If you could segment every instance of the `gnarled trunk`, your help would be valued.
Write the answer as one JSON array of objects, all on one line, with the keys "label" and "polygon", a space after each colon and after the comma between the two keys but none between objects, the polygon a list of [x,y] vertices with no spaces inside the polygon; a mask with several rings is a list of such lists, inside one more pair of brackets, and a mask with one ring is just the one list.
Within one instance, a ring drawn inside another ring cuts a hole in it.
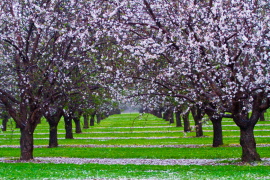
[{"label": "gnarled trunk", "polygon": [[203,136],[203,132],[202,127],[201,119],[197,119],[195,120],[194,118],[195,122],[195,127],[196,133],[196,137],[202,137]]},{"label": "gnarled trunk", "polygon": [[169,113],[168,109],[166,109],[163,114],[163,117],[162,117],[165,121],[169,121],[168,115],[169,117]]},{"label": "gnarled trunk", "polygon": [[30,128],[31,129],[24,127],[26,128],[20,128],[21,135],[20,140],[20,147],[21,153],[20,160],[29,160],[33,159],[33,150],[34,142],[33,137],[34,127]]},{"label": "gnarled trunk", "polygon": [[82,133],[80,121],[80,117],[74,117],[73,119],[75,123],[75,132],[78,133]]},{"label": "gnarled trunk", "polygon": [[254,129],[254,127],[242,128],[240,126],[240,143],[242,147],[242,161],[247,162],[260,161],[260,155],[257,153],[256,148],[256,144],[253,131]]},{"label": "gnarled trunk", "polygon": [[57,130],[58,123],[49,123],[50,127],[49,138],[49,146],[48,146],[49,148],[58,147],[58,143]]},{"label": "gnarled trunk", "polygon": [[162,118],[163,108],[159,108],[158,110],[157,117]]},{"label": "gnarled trunk", "polygon": [[188,112],[183,113],[182,117],[183,117],[184,128],[184,132],[190,132],[191,130],[190,126],[189,115],[190,111],[186,111]]},{"label": "gnarled trunk", "polygon": [[174,114],[173,109],[171,106],[169,113],[169,120],[170,124],[173,124],[174,122]]},{"label": "gnarled trunk", "polygon": [[235,98],[233,102],[232,111],[233,119],[234,121],[240,129],[240,144],[242,148],[242,161],[247,162],[259,161],[261,160],[259,155],[257,152],[256,147],[256,143],[254,135],[254,128],[259,119],[262,112],[263,111],[267,109],[270,105],[270,99],[267,99],[265,103],[264,102],[265,95],[263,91],[262,91],[253,95],[252,113],[249,115],[248,111],[245,107],[243,102],[239,100],[241,96],[241,94],[240,93],[239,97]]},{"label": "gnarled trunk", "polygon": [[215,147],[220,147],[218,146],[223,145],[223,141],[222,128],[222,116],[217,116],[219,117],[210,117],[210,119],[213,125],[213,142],[212,146]]},{"label": "gnarled trunk", "polygon": [[169,121],[170,124],[174,123],[173,108],[172,107],[168,107],[166,111],[165,110],[163,118],[167,121]]},{"label": "gnarled trunk", "polygon": [[57,131],[57,127],[61,118],[63,115],[63,110],[61,108],[57,108],[54,114],[50,114],[50,112],[44,114],[44,115],[46,119],[49,124],[50,128],[49,133],[49,146],[48,146],[49,148],[58,147],[58,142]]},{"label": "gnarled trunk", "polygon": [[175,113],[176,123],[176,127],[182,127],[181,118],[181,111],[177,110]]},{"label": "gnarled trunk", "polygon": [[94,114],[91,114],[90,121],[90,126],[94,126],[95,121],[95,117],[96,113],[92,113]]},{"label": "gnarled trunk", "polygon": [[84,114],[83,116],[84,120],[84,124],[83,128],[86,129],[90,128],[89,127],[89,122],[88,124],[89,116],[88,114]]},{"label": "gnarled trunk", "polygon": [[201,137],[203,136],[202,123],[203,114],[201,108],[197,106],[196,107],[192,107],[191,110],[195,123],[196,135],[196,137]]},{"label": "gnarled trunk", "polygon": [[217,114],[215,110],[216,108],[216,107],[212,105],[211,109],[206,108],[205,111],[205,112],[209,117],[210,121],[211,120],[213,127],[213,142],[212,146],[215,147],[220,147],[218,146],[223,145],[223,141],[222,128],[222,124],[221,124],[224,114]]},{"label": "gnarled trunk", "polygon": [[68,139],[73,139],[72,124],[72,117],[67,115],[64,115],[65,128],[66,132],[65,138]]},{"label": "gnarled trunk", "polygon": [[100,114],[96,114],[97,124],[101,124],[100,123],[102,119],[102,115]]}]

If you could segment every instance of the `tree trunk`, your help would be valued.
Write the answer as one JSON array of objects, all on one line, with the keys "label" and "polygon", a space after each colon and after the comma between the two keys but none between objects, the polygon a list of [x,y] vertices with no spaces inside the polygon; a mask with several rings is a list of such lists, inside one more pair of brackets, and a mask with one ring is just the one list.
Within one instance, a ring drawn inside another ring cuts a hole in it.
[{"label": "tree trunk", "polygon": [[264,92],[260,92],[258,93],[253,95],[252,113],[250,115],[249,113],[244,107],[244,103],[238,99],[243,96],[241,95],[243,94],[238,95],[240,96],[235,98],[233,102],[232,111],[233,119],[234,121],[240,129],[240,144],[242,148],[242,158],[241,156],[242,161],[247,162],[259,161],[261,160],[259,155],[256,150],[256,143],[254,135],[254,128],[259,119],[262,112],[262,111],[267,109],[270,105],[270,101],[267,100],[265,105],[263,101],[265,96]]},{"label": "tree trunk", "polygon": [[97,124],[100,124],[101,118],[102,120],[101,114],[96,114],[97,122]]},{"label": "tree trunk", "polygon": [[90,126],[94,126],[95,120],[95,113],[93,114],[91,114],[90,122]]},{"label": "tree trunk", "polygon": [[44,114],[44,116],[49,124],[50,128],[49,133],[49,146],[48,146],[49,148],[58,147],[58,142],[57,131],[57,127],[62,116],[63,116],[63,112],[62,108],[57,108],[54,114],[51,114],[49,110],[48,112]]},{"label": "tree trunk", "polygon": [[49,123],[50,127],[49,138],[49,146],[48,146],[49,148],[58,147],[58,143],[57,130],[58,123]]},{"label": "tree trunk", "polygon": [[260,116],[260,121],[265,121],[265,116],[264,116],[266,111],[263,111]]},{"label": "tree trunk", "polygon": [[150,113],[155,116],[156,116],[156,118],[158,113],[156,109],[153,110],[152,109]]},{"label": "tree trunk", "polygon": [[65,116],[67,115],[64,116],[65,126],[66,133],[65,138],[68,139],[73,139],[72,124],[72,117],[70,116]]},{"label": "tree trunk", "polygon": [[157,117],[162,118],[163,108],[159,108],[158,111]]},{"label": "tree trunk", "polygon": [[222,117],[220,116],[216,117],[210,117],[210,119],[213,125],[213,142],[212,146],[215,147],[220,147],[218,146],[223,145],[223,141],[222,128]]},{"label": "tree trunk", "polygon": [[163,114],[163,118],[165,121],[169,121],[169,117],[168,119],[169,114],[169,110],[167,109],[166,109]]},{"label": "tree trunk", "polygon": [[200,107],[196,106],[197,107],[192,107],[191,110],[195,123],[196,135],[196,137],[201,137],[203,136],[202,123],[203,114]]},{"label": "tree trunk", "polygon": [[158,118],[162,118],[162,111],[158,111],[157,116]]},{"label": "tree trunk", "polygon": [[80,116],[78,117],[74,117],[73,119],[75,123],[75,132],[78,133],[82,133],[80,121]]},{"label": "tree trunk", "polygon": [[25,161],[33,159],[33,145],[34,147],[33,134],[34,130],[29,130],[29,129],[25,127],[26,128],[20,128],[21,135],[20,140],[20,145],[21,153],[20,160],[27,160]]},{"label": "tree trunk", "polygon": [[84,120],[84,124],[83,128],[86,129],[90,128],[89,127],[89,122],[88,124],[89,116],[88,114],[84,114],[83,116]]},{"label": "tree trunk", "polygon": [[9,117],[10,116],[4,115],[2,121],[2,131],[6,131],[7,127],[7,124]]},{"label": "tree trunk", "polygon": [[202,137],[203,136],[203,132],[202,127],[201,119],[197,119],[196,121],[194,118],[195,122],[196,133],[196,137]]},{"label": "tree trunk", "polygon": [[173,109],[174,108],[170,107],[169,114],[169,120],[170,124],[173,124],[174,122],[174,114]]},{"label": "tree trunk", "polygon": [[189,119],[189,113],[191,112],[188,111],[182,115],[183,119],[184,127],[184,132],[190,132],[191,131]]},{"label": "tree trunk", "polygon": [[16,121],[15,124],[15,128],[20,128],[20,127]]},{"label": "tree trunk", "polygon": [[177,110],[175,113],[176,123],[176,127],[182,127],[181,118],[181,111]]},{"label": "tree trunk", "polygon": [[256,144],[253,131],[254,129],[254,127],[242,128],[240,126],[240,143],[242,147],[242,161],[247,162],[260,161],[260,155],[257,153],[256,148]]}]

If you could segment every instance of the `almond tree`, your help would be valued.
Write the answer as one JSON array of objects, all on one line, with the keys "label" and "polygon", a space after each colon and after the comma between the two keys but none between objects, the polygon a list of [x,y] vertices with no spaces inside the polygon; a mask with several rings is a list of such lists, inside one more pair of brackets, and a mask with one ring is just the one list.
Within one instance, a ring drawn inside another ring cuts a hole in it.
[{"label": "almond tree", "polygon": [[26,160],[33,159],[33,133],[44,112],[48,109],[48,105],[52,103],[65,94],[68,90],[72,91],[72,87],[68,87],[72,82],[71,76],[74,66],[81,67],[86,63],[90,63],[93,59],[89,57],[93,49],[93,39],[97,36],[89,36],[89,31],[93,32],[97,26],[96,18],[99,13],[96,2],[90,1],[72,1],[60,0],[46,1],[16,0],[12,1],[8,0],[2,0],[0,3],[0,39],[1,59],[0,63],[1,69],[5,69],[5,74],[1,73],[1,79],[11,79],[15,86],[10,87],[1,82],[0,89],[0,99],[5,106],[11,116],[20,127],[21,135],[20,143],[21,151],[21,159]]},{"label": "almond tree", "polygon": [[[155,1],[143,0],[123,0],[121,1],[109,1],[114,9],[107,12],[107,16],[111,21],[110,28],[116,40],[123,50],[130,54],[129,58],[125,60],[121,76],[127,81],[131,79],[138,79],[148,81],[150,85],[143,88],[148,90],[148,94],[158,94],[158,86],[166,87],[162,95],[174,97],[179,101],[188,100],[197,106],[206,108],[219,116],[223,116],[224,112],[229,112],[234,121],[240,129],[240,143],[242,147],[242,161],[253,161],[260,160],[256,147],[253,130],[262,111],[270,107],[269,66],[269,56],[270,34],[269,30],[270,20],[270,9],[268,0],[248,1],[244,0],[224,1],[220,0],[200,1],[171,1],[159,0]],[[131,68],[127,64],[132,65],[136,64],[135,68]]]}]

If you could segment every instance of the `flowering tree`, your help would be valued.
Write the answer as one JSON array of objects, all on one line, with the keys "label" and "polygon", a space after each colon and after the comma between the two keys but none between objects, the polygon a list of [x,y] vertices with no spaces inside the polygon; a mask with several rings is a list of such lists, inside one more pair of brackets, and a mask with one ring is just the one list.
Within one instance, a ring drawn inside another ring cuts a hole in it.
[{"label": "flowering tree", "polygon": [[102,12],[97,11],[97,3],[90,1],[66,1],[64,0],[42,1],[16,0],[14,1],[4,0],[0,2],[0,43],[1,55],[0,67],[6,72],[1,74],[1,79],[10,79],[15,86],[10,87],[1,82],[0,89],[0,98],[9,113],[19,126],[21,133],[21,138],[20,142],[21,148],[21,160],[28,160],[33,158],[33,133],[44,111],[48,110],[48,105],[52,103],[62,96],[65,96],[67,91],[73,91],[71,75],[76,67],[83,67],[84,63],[89,63],[93,60],[90,56],[93,49],[94,40],[96,36],[88,35],[94,33],[98,23],[95,22],[97,15]]},{"label": "flowering tree", "polygon": [[[167,89],[161,93],[176,98],[180,101],[186,99],[200,107],[210,110],[217,115],[221,115],[225,112],[230,112],[233,119],[241,131],[240,143],[243,149],[242,156],[242,161],[250,161],[261,160],[256,150],[256,145],[253,133],[253,129],[262,111],[270,106],[269,67],[269,55],[270,35],[269,31],[270,17],[269,2],[265,0],[251,1],[240,0],[228,1],[217,0],[203,1],[170,1],[160,0],[154,1],[142,0],[124,1],[110,1],[115,10],[108,11],[107,15],[113,23],[111,29],[114,36],[123,49],[131,54],[130,58],[125,61],[124,73],[127,74],[126,81],[130,78],[149,82],[149,86],[144,86],[150,94],[161,94],[156,90],[161,86]],[[131,69],[127,64],[137,64],[136,69]]]}]

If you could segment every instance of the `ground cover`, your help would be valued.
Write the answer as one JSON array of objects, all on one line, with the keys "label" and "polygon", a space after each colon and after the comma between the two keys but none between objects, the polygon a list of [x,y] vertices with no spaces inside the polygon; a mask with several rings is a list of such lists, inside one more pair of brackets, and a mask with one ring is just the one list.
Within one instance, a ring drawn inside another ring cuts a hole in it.
[{"label": "ground cover", "polygon": [[159,166],[161,165],[114,165],[92,164],[84,164],[80,165],[76,164],[45,164],[23,163],[0,163],[0,175],[7,175],[0,178],[4,180],[15,179],[85,179],[108,179],[108,177],[111,179],[230,179],[234,180],[245,179],[265,179],[270,178],[269,173],[270,169],[269,165],[262,168],[261,166],[237,166],[233,165],[221,166],[210,166],[188,165],[187,166],[175,165]]},{"label": "ground cover", "polygon": [[[57,157],[80,158],[132,158],[169,159],[210,159],[239,158],[241,155],[241,147],[229,147],[213,148],[209,146],[203,147],[198,146],[182,147],[142,147],[138,146],[128,147],[123,146],[121,147],[107,147],[85,146],[87,147],[77,146],[70,147],[66,146],[55,148],[47,148],[45,147],[35,148],[34,153],[34,157]],[[7,147],[5,148],[1,148],[1,153],[0,157],[19,157],[20,151],[18,148],[11,148]],[[266,158],[270,158],[270,153],[269,155],[270,146],[266,147],[258,147],[258,151],[262,157]]]},{"label": "ground cover", "polygon": [[[78,178],[76,179],[95,178],[122,178],[145,179],[149,178],[164,179],[199,179],[203,178],[216,179],[239,179],[245,177],[250,179],[263,178],[269,177],[266,173],[269,169],[268,159],[258,164],[250,166],[250,165],[239,166],[239,161],[241,154],[241,149],[239,143],[239,129],[230,119],[224,119],[223,124],[224,146],[217,148],[211,147],[213,133],[212,132],[212,126],[206,119],[203,127],[204,131],[204,137],[196,138],[194,131],[186,133],[183,132],[183,127],[178,127],[163,120],[147,114],[143,116],[136,114],[129,114],[115,115],[103,120],[100,124],[88,129],[84,129],[82,134],[74,134],[74,139],[64,139],[65,132],[64,127],[64,123],[60,121],[58,132],[60,148],[46,148],[48,144],[48,125],[44,119],[38,126],[34,136],[36,147],[34,151],[34,157],[53,158],[66,157],[67,162],[69,158],[82,158],[89,161],[90,164],[85,164],[78,166],[69,161],[69,164],[50,164],[55,168],[53,174],[44,162],[50,162],[37,158],[36,162],[18,165],[17,163],[0,163],[0,179],[10,179],[9,173],[12,166],[15,171],[12,175],[13,179],[21,179],[16,174],[25,173],[21,166],[30,166],[38,169],[40,165],[36,163],[42,163],[42,173],[40,173],[31,179],[41,179],[45,178],[56,179],[60,178],[60,174],[61,168],[67,168],[70,172],[63,173],[61,178],[67,179]],[[19,158],[20,151],[18,147],[19,143],[19,130],[9,125],[7,132],[0,132],[0,156],[2,159],[15,161]],[[149,158],[154,162],[161,160],[171,162],[179,161],[182,163],[187,162],[186,166],[178,165],[161,165],[157,166],[153,165],[107,165],[95,164],[87,158],[108,159],[114,159],[118,162],[124,159],[129,159],[136,158],[139,162]],[[260,121],[255,129],[255,134],[258,147],[257,149],[262,158],[270,158],[269,150],[270,134],[270,121]],[[198,161],[209,162],[204,159],[209,159],[210,163],[203,166],[188,165],[195,161],[198,165]],[[229,171],[235,171],[239,174],[232,174],[220,170],[223,166]],[[216,162],[216,160],[226,162],[221,165]],[[239,172],[243,167],[248,169],[240,173]],[[25,178],[29,179],[33,176],[26,176]],[[195,125],[191,120],[191,126]],[[29,174],[37,174],[33,172]]]}]

